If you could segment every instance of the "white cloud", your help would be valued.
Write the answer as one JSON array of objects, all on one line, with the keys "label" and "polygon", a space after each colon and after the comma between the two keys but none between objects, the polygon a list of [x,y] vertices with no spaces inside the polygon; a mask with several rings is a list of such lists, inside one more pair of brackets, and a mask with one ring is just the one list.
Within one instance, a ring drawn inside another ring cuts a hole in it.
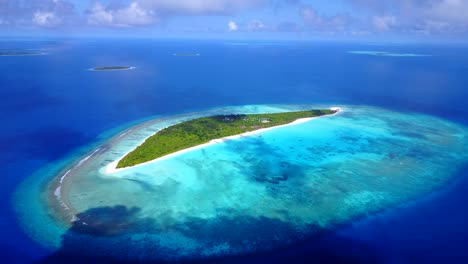
[{"label": "white cloud", "polygon": [[461,29],[464,30],[468,30],[468,1],[464,0],[441,0],[437,1],[434,1],[433,4],[421,10],[420,9],[421,19],[428,29],[437,31],[448,30],[452,30],[456,31]]},{"label": "white cloud", "polygon": [[[142,0],[133,0],[129,5],[121,5],[111,2],[111,4],[105,6],[100,2],[96,2],[88,11],[87,18],[88,24],[93,25],[118,26],[128,26],[149,25],[154,24],[162,19],[177,16],[184,16],[227,15],[232,14],[247,9],[265,6],[269,0],[238,0],[234,1],[230,0]],[[231,29],[231,31],[237,30],[237,24],[234,29]]]},{"label": "white cloud", "polygon": [[[349,8],[351,16],[347,14],[328,15],[317,12],[315,2],[298,0],[28,0],[0,0],[0,27],[5,28],[28,27],[32,26],[43,27],[81,26],[85,25],[123,27],[154,25],[162,21],[181,16],[202,16],[228,16],[237,19],[231,15],[246,12],[241,16],[247,23],[239,25],[232,21],[228,24],[229,31],[291,31],[300,32],[305,31],[322,33],[329,32],[352,34],[359,32],[373,33],[380,32],[410,34],[431,34],[448,35],[462,38],[466,38],[468,31],[468,0],[343,0],[350,3]],[[257,17],[265,12],[256,13],[255,9],[265,8],[268,12],[272,11],[276,14],[278,19],[269,23],[258,19],[250,20]],[[292,17],[280,17],[288,12],[278,12],[282,8],[291,8],[301,10],[298,15],[302,17],[302,23]],[[92,3],[86,12],[78,12],[84,3]],[[215,27],[218,30],[225,25],[217,23]],[[78,10],[74,7],[74,3],[80,2]],[[195,31],[200,29],[188,28]],[[177,24],[174,29],[178,29]],[[195,23],[199,25],[204,23]]]},{"label": "white cloud", "polygon": [[147,11],[147,10],[141,8],[137,2],[133,2],[126,8],[118,10],[114,15],[118,23],[124,24],[127,25],[145,25],[152,24],[154,21],[153,17],[153,13],[151,10]]},{"label": "white cloud", "polygon": [[88,23],[92,25],[111,25],[113,21],[113,14],[109,11],[105,10],[105,8],[99,3],[95,3],[95,5],[93,6],[89,12],[88,17]]},{"label": "white cloud", "polygon": [[[77,26],[81,26],[84,24],[98,26],[139,26],[156,24],[162,20],[177,16],[231,15],[249,9],[266,7],[270,3],[269,0],[81,0],[0,0],[0,26],[4,27],[27,26],[54,27],[70,25]],[[73,2],[92,2],[86,12],[77,13]]]},{"label": "white cloud", "polygon": [[121,8],[113,9],[107,9],[101,4],[96,2],[89,12],[88,17],[88,24],[93,25],[118,26],[135,26],[152,24],[155,20],[153,16],[153,12],[142,9],[137,2],[133,2],[129,5]]},{"label": "white cloud", "polygon": [[387,31],[391,29],[396,25],[397,25],[397,18],[394,16],[387,16],[383,15],[385,16],[374,16],[372,20],[374,27],[379,31]]},{"label": "white cloud", "polygon": [[323,19],[319,16],[317,15],[315,10],[311,8],[308,7],[306,8],[301,9],[301,15],[305,21],[306,22],[310,24],[313,24],[318,25],[323,23]]},{"label": "white cloud", "polygon": [[267,27],[262,21],[258,20],[252,20],[248,25],[248,30],[251,31],[259,31],[266,30],[267,28]]},{"label": "white cloud", "polygon": [[339,14],[332,16],[327,16],[318,14],[314,8],[310,7],[304,7],[300,9],[300,13],[306,25],[316,30],[330,30],[334,31],[338,30],[342,30],[346,27],[350,26],[352,18],[346,15]]},{"label": "white cloud", "polygon": [[221,15],[232,14],[236,12],[251,8],[260,7],[268,3],[268,0],[136,0],[145,9],[156,11],[162,16],[179,15]]},{"label": "white cloud", "polygon": [[43,0],[29,1],[7,0],[0,0],[0,19],[2,22],[0,25],[13,27],[18,26],[25,26],[54,27],[62,25],[66,25],[76,23],[78,19],[76,15],[74,5],[66,0]]},{"label": "white cloud", "polygon": [[348,0],[358,8],[370,11],[371,22],[376,30],[383,31],[406,32],[406,33],[417,32],[443,34],[452,34],[462,32],[468,32],[468,0],[394,0],[390,1],[378,0]]},{"label": "white cloud", "polygon": [[59,18],[52,12],[44,12],[38,11],[33,14],[33,23],[39,26],[42,26],[47,27],[56,25],[60,23],[60,18]]},{"label": "white cloud", "polygon": [[228,27],[229,31],[236,31],[238,30],[238,26],[234,21],[230,21],[228,24]]}]

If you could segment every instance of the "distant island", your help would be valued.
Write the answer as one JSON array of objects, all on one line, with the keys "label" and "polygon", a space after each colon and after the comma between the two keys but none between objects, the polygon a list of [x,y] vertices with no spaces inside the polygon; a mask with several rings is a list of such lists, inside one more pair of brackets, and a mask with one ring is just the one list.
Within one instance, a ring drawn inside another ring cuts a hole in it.
[{"label": "distant island", "polygon": [[384,51],[349,51],[348,53],[352,54],[361,55],[381,56],[392,57],[423,57],[432,56],[430,55],[423,54],[403,53],[396,53]]},{"label": "distant island", "polygon": [[198,53],[175,53],[172,55],[177,56],[186,57],[195,56],[199,56],[202,54]]},{"label": "distant island", "polygon": [[0,51],[0,56],[32,56],[45,55],[45,53],[43,52],[24,51],[23,51]]},{"label": "distant island", "polygon": [[311,118],[338,113],[339,109],[324,109],[320,110],[313,110],[279,113],[257,114],[241,114],[219,115],[194,119],[170,126],[159,131],[157,133],[145,140],[145,142],[132,151],[125,155],[117,164],[116,169],[120,169],[137,165],[154,160],[173,153],[217,140],[221,141],[227,137],[238,135],[263,129],[275,127],[289,124],[295,121],[307,121]]},{"label": "distant island", "polygon": [[134,69],[134,67],[126,66],[107,66],[105,67],[98,67],[90,69],[92,71],[112,71],[129,70]]}]

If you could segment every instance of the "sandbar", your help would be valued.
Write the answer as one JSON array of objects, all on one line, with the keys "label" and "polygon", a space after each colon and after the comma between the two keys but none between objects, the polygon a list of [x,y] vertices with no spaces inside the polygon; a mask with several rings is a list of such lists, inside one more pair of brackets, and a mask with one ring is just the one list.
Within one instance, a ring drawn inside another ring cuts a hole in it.
[{"label": "sandbar", "polygon": [[88,69],[91,71],[117,71],[130,70],[135,69],[135,67],[127,66],[106,66],[104,67],[99,67]]},{"label": "sandbar", "polygon": [[174,53],[173,56],[186,57],[199,56],[202,54],[198,53]]},{"label": "sandbar", "polygon": [[403,53],[399,53],[383,51],[349,51],[347,52],[351,54],[362,55],[378,56],[391,57],[427,57],[432,55],[423,54]]}]

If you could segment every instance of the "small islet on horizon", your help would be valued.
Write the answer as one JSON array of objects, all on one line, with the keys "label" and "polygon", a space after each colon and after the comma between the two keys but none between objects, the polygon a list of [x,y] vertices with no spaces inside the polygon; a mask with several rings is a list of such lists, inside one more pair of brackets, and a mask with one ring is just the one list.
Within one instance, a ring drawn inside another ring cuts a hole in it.
[{"label": "small islet on horizon", "polygon": [[358,55],[367,55],[374,56],[393,57],[426,57],[431,56],[433,55],[424,54],[404,53],[391,52],[383,51],[348,51],[348,53]]}]

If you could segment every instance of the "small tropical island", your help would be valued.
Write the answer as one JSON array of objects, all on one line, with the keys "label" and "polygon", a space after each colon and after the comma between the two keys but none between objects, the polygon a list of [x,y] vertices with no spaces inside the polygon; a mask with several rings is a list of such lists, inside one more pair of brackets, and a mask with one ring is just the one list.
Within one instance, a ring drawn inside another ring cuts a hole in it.
[{"label": "small tropical island", "polygon": [[112,71],[129,70],[134,69],[134,67],[128,66],[106,66],[104,67],[98,67],[90,69],[92,71]]},{"label": "small tropical island", "polygon": [[[187,262],[236,256],[286,247],[310,237],[322,237],[323,232],[333,232],[360,219],[381,213],[431,194],[456,180],[458,170],[464,166],[468,158],[468,140],[466,127],[436,117],[412,113],[403,113],[372,106],[342,106],[344,110],[312,105],[244,105],[169,116],[160,116],[111,131],[106,138],[61,161],[55,161],[19,186],[13,200],[18,216],[27,233],[42,245],[61,251],[65,243],[72,254],[84,252],[131,262],[136,260],[151,263]],[[231,134],[253,130],[243,134],[217,139],[209,143],[178,151],[142,165],[116,170],[117,162],[160,130],[182,136],[213,133],[208,139],[218,137],[208,124],[234,130]],[[332,109],[325,111],[290,113],[310,109]],[[190,124],[195,131],[178,131]],[[287,124],[260,129],[276,122]],[[314,116],[334,112],[339,114],[322,116],[311,120]],[[227,140],[245,136],[242,140]]]},{"label": "small tropical island", "polygon": [[117,164],[116,168],[120,169],[137,165],[154,160],[173,153],[200,145],[208,143],[215,140],[246,133],[288,124],[303,119],[308,120],[308,119],[337,113],[340,109],[321,109],[319,110],[313,110],[289,112],[260,114],[241,114],[219,115],[199,118],[183,122],[170,126],[159,131],[147,139],[142,144],[122,158]]}]

